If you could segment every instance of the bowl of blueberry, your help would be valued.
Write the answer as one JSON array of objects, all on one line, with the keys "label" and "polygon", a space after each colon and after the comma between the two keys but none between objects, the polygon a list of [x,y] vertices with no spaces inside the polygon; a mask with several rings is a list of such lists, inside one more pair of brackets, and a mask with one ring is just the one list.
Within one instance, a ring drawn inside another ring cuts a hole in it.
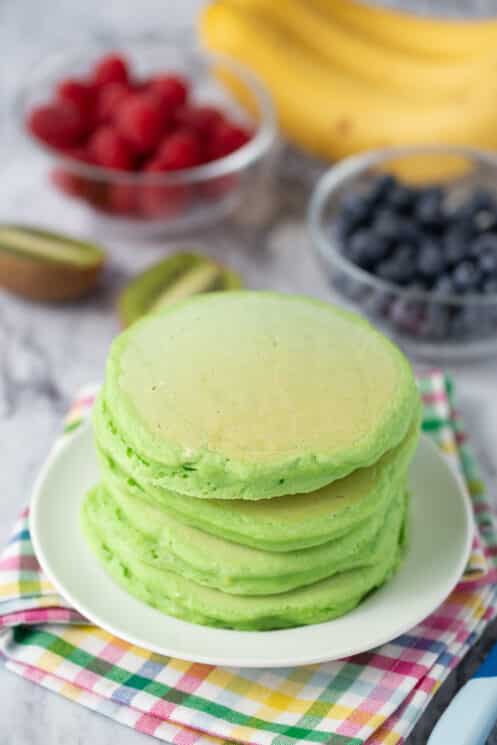
[{"label": "bowl of blueberry", "polygon": [[18,97],[18,118],[21,129],[49,164],[50,183],[63,195],[77,201],[107,226],[139,234],[176,232],[206,225],[222,218],[270,185],[276,138],[276,125],[271,99],[263,84],[245,67],[222,55],[210,54],[187,42],[180,44],[166,39],[145,37],[126,41],[109,49],[104,44],[51,56],[35,68]]},{"label": "bowl of blueberry", "polygon": [[468,148],[420,146],[407,148],[391,148],[348,158],[328,170],[315,187],[309,206],[309,229],[311,238],[333,291],[344,304],[359,310],[412,355],[433,360],[469,359],[497,353],[497,155]]}]

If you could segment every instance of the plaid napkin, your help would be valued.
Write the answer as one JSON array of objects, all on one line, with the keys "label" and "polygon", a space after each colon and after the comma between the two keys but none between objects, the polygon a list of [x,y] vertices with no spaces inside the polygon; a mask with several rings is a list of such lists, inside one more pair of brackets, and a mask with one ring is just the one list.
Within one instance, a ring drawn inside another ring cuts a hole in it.
[{"label": "plaid napkin", "polygon": [[[440,372],[435,371],[418,379],[425,405],[424,428],[464,477],[473,500],[478,531],[466,575],[447,601],[420,625],[381,648],[345,660],[297,668],[277,669],[240,669],[215,667],[163,657],[134,646],[88,624],[59,597],[40,570],[30,540],[27,509],[22,513],[0,561],[0,646],[10,670],[131,727],[177,745],[216,745],[221,739],[256,745],[294,745],[298,743],[328,743],[332,745],[391,745],[403,741],[444,679],[476,640],[497,609],[497,592],[491,584],[497,579],[497,513],[486,494],[467,444],[463,424],[453,405],[452,385]],[[78,426],[91,408],[95,389],[85,389],[75,404],[66,424],[65,437]]]}]

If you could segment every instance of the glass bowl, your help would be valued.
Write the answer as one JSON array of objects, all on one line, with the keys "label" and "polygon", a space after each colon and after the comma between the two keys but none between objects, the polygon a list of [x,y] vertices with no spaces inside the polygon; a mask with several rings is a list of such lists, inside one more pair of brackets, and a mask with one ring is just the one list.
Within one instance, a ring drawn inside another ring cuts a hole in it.
[{"label": "glass bowl", "polygon": [[[277,132],[272,101],[264,86],[248,69],[227,57],[202,51],[191,43],[176,43],[156,37],[146,37],[110,46],[96,45],[84,51],[54,55],[36,67],[17,99],[17,119],[28,139],[48,160],[50,181],[59,191],[77,200],[98,217],[102,227],[121,228],[126,232],[143,234],[176,233],[205,226],[222,218],[255,195],[259,198],[271,185]],[[111,51],[116,51],[125,55],[136,78],[167,72],[178,73],[190,80],[192,96],[196,104],[214,104],[236,121],[251,129],[253,136],[249,142],[226,157],[192,168],[164,173],[124,172],[87,164],[65,156],[46,145],[30,134],[25,125],[26,114],[34,107],[48,101],[60,80],[69,77],[84,77],[98,58]],[[228,91],[231,86],[236,92],[236,98]]]},{"label": "glass bowl", "polygon": [[308,227],[311,239],[332,290],[343,304],[361,312],[411,355],[437,362],[477,358],[497,353],[497,294],[443,295],[439,292],[398,285],[380,278],[354,264],[344,255],[337,224],[343,198],[353,192],[364,192],[379,175],[389,173],[410,186],[443,186],[445,199],[454,211],[476,189],[483,188],[497,197],[497,155],[466,147],[414,146],[374,151],[345,159],[327,171],[314,187],[308,210]]}]

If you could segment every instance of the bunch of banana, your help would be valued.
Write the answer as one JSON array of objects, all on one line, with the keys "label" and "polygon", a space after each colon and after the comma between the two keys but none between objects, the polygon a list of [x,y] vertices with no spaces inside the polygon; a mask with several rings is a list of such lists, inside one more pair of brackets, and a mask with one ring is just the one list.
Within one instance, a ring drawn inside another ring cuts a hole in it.
[{"label": "bunch of banana", "polygon": [[201,36],[207,47],[233,56],[253,69],[266,82],[274,97],[282,130],[288,139],[314,154],[334,159],[369,148],[422,143],[462,144],[497,149],[497,20],[467,21],[432,19],[365,5],[354,0],[216,0],[204,10],[201,20]]}]

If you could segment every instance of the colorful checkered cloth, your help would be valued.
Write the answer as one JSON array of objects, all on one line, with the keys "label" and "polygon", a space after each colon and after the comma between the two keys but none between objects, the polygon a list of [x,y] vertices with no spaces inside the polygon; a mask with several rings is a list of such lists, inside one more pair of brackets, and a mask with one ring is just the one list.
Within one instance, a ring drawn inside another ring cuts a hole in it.
[{"label": "colorful checkered cloth", "polygon": [[[418,379],[425,405],[424,427],[466,479],[472,498],[479,531],[466,575],[447,601],[433,614],[408,633],[371,652],[340,661],[289,669],[237,669],[216,667],[159,656],[125,642],[88,624],[59,597],[40,571],[30,540],[27,509],[22,515],[0,560],[0,644],[8,669],[129,726],[176,745],[216,745],[221,739],[254,745],[294,745],[298,743],[328,743],[332,745],[393,745],[404,740],[444,679],[478,637],[497,609],[497,592],[492,585],[497,576],[497,514],[487,497],[468,447],[462,421],[453,406],[451,384],[440,372],[434,372]],[[95,391],[87,388],[76,402],[66,426],[66,437],[88,415]]]}]

